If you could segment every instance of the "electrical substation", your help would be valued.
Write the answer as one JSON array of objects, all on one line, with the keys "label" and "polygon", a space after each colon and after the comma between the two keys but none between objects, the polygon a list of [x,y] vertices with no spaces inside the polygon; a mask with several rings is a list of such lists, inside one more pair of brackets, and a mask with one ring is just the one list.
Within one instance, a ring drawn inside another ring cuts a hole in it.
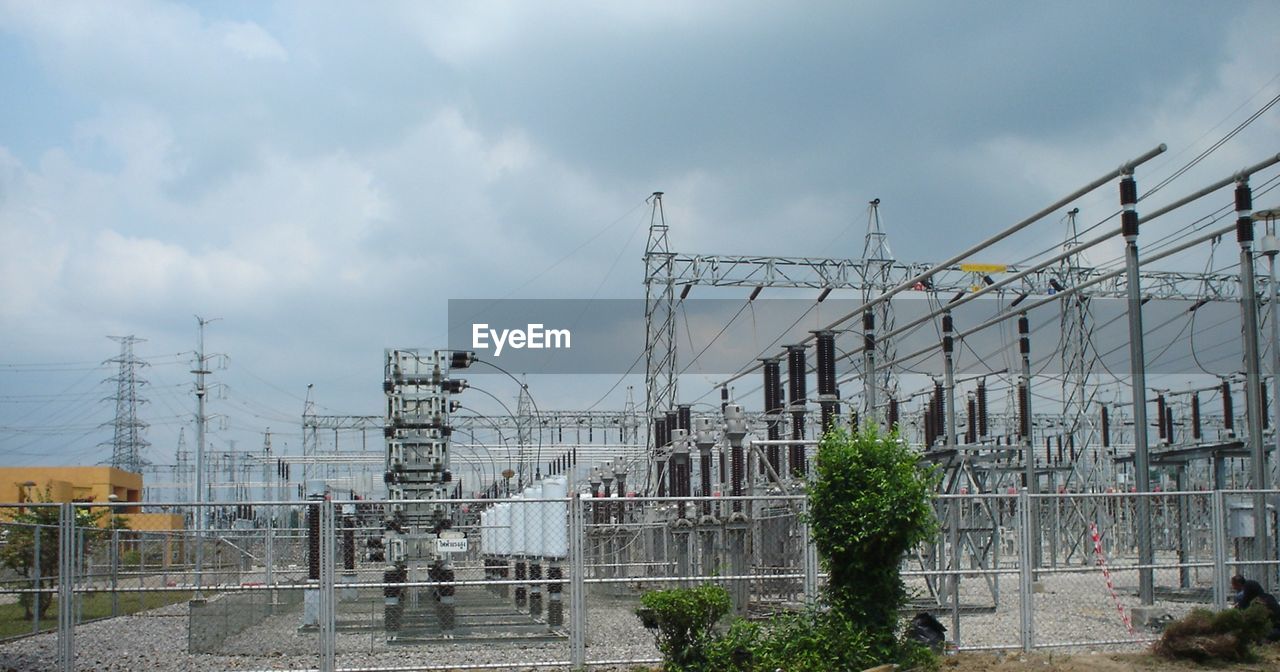
[{"label": "electrical substation", "polygon": [[[806,486],[826,430],[894,432],[940,480],[935,506],[940,533],[903,560],[914,608],[949,619],[955,641],[977,647],[1036,647],[1035,615],[1054,610],[1101,624],[1079,641],[1138,641],[1133,624],[1198,605],[1225,604],[1227,573],[1244,572],[1280,586],[1276,447],[1280,441],[1275,270],[1277,210],[1254,212],[1253,201],[1276,187],[1276,155],[1144,213],[1137,178],[1163,146],[1134,157],[1020,221],[935,263],[896,259],[878,198],[868,203],[861,255],[843,259],[677,252],[679,225],[668,225],[663,192],[652,193],[643,268],[643,349],[620,380],[644,377],[617,408],[539,409],[539,390],[496,358],[472,349],[390,347],[382,355],[383,415],[318,415],[309,388],[298,451],[275,451],[268,432],[261,451],[206,455],[202,434],[194,470],[183,450],[176,465],[137,465],[152,484],[142,505],[185,510],[188,529],[162,538],[183,545],[172,585],[211,592],[190,603],[191,654],[225,654],[242,631],[264,630],[320,644],[321,665],[348,651],[440,662],[438,647],[532,645],[563,664],[633,659],[609,651],[621,631],[643,631],[631,615],[639,593],[657,587],[720,582],[730,591],[734,613],[751,618],[802,608],[815,600],[825,576],[807,529]],[[758,351],[695,392],[684,391],[690,368],[721,339],[749,329]],[[1047,220],[1061,224],[1049,248],[1016,263],[990,263],[987,249]],[[704,294],[739,307],[695,350],[685,308]],[[1221,206],[1158,237],[1139,234],[1204,201]],[[1107,188],[1115,191],[1115,215],[1088,217],[1074,204]],[[780,295],[795,312],[748,326],[744,315]],[[202,333],[196,373],[201,415],[211,374]],[[120,387],[136,377],[131,338],[122,340]],[[1124,619],[1097,616],[1097,605],[1113,603]],[[1200,273],[1175,266],[1208,257]],[[1237,262],[1214,266],[1222,246]],[[494,400],[503,413],[477,413]],[[1120,250],[1119,260],[1089,264]]]},{"label": "electrical substation", "polygon": [[[1270,489],[1276,481],[1276,440],[1262,353],[1275,354],[1272,276],[1251,272],[1255,256],[1276,260],[1274,215],[1254,224],[1250,179],[1278,162],[1275,156],[1150,213],[1139,214],[1136,173],[1162,146],[1134,159],[1028,218],[940,263],[904,263],[893,258],[876,199],[869,203],[863,255],[855,259],[687,254],[674,252],[660,192],[652,194],[648,245],[644,257],[645,335],[643,400],[614,411],[537,410],[529,386],[520,383],[514,412],[499,416],[459,413],[471,391],[459,375],[480,361],[472,350],[389,350],[385,368],[386,417],[304,417],[304,430],[381,427],[385,437],[385,491],[368,493],[371,500],[385,499],[381,529],[362,527],[364,540],[348,538],[370,563],[382,563],[383,628],[388,641],[404,644],[452,638],[569,637],[567,577],[583,576],[598,595],[632,595],[653,580],[724,580],[742,616],[798,608],[823,580],[803,523],[805,484],[824,429],[892,429],[941,475],[937,514],[944,533],[905,561],[921,578],[915,604],[941,614],[991,614],[1000,608],[1002,556],[1019,556],[1035,570],[1094,565],[1098,527],[1106,529],[1105,551],[1114,561],[1132,554],[1138,610],[1161,600],[1210,603],[1222,588],[1206,581],[1195,560],[1220,552],[1274,582],[1277,546],[1275,494],[1235,495],[1217,502],[1196,492]],[[855,296],[857,310],[802,333],[782,328],[775,343],[696,400],[680,394],[677,322],[682,301],[707,288],[756,301],[762,291],[805,292],[812,308],[839,290]],[[1153,301],[1177,306],[1168,313],[1188,323],[1209,305],[1228,305],[1239,319],[1237,361],[1211,382],[1186,389],[1146,387],[1142,308]],[[1063,243],[1032,263],[971,263],[991,244],[1054,214],[1067,224]],[[1234,204],[1139,256],[1139,226],[1231,187]],[[1158,260],[1215,247],[1232,237],[1239,247],[1240,270],[1192,272],[1160,268]],[[1118,185],[1119,226],[1106,219],[1082,232],[1072,201],[1104,185]],[[318,482],[347,463],[314,447],[301,458]],[[1123,264],[1089,267],[1085,256],[1112,240],[1124,243]],[[923,328],[939,337],[909,353],[904,345]],[[1114,324],[1126,330],[1109,352],[1100,334]],[[1127,369],[1117,375],[1107,362],[1122,345]],[[1176,577],[1158,577],[1162,560],[1175,561]],[[570,549],[575,524],[582,532],[580,555]],[[1214,539],[1214,516],[1225,521],[1222,538]],[[1017,525],[1026,525],[1031,538],[1014,540]],[[365,451],[352,464],[373,466]],[[1136,405],[1130,389],[1146,390]]]}]

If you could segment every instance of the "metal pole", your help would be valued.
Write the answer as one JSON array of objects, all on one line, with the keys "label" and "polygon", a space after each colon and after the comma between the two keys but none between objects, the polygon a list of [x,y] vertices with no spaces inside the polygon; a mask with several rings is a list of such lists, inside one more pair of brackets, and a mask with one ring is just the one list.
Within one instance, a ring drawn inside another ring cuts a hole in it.
[{"label": "metal pole", "polygon": [[198,344],[196,369],[192,371],[196,376],[197,415],[196,420],[197,447],[196,462],[195,496],[194,501],[196,505],[193,517],[195,525],[195,599],[204,599],[201,592],[204,557],[203,538],[204,534],[206,510],[203,506],[205,494],[204,489],[205,428],[206,422],[205,404],[206,398],[205,375],[211,373],[205,368],[206,361],[204,351],[204,326],[211,321],[196,316],[198,323]]},{"label": "metal pole", "polygon": [[[803,567],[803,590],[806,604],[815,604],[818,598],[818,590],[817,571],[818,567],[816,547],[812,538],[810,527],[807,522],[801,522],[800,527]],[[808,497],[799,501],[801,521],[808,521]]]},{"label": "metal pole", "polygon": [[585,663],[586,616],[585,610],[584,555],[585,522],[583,512],[584,504],[577,492],[573,492],[570,501],[570,551],[571,559],[570,594],[570,659],[572,669],[581,669]]},{"label": "metal pole", "polygon": [[1126,174],[1120,184],[1122,211],[1122,231],[1125,241],[1130,349],[1131,386],[1134,422],[1134,460],[1137,500],[1138,563],[1146,568],[1139,570],[1139,597],[1142,605],[1148,606],[1154,603],[1153,575],[1150,566],[1153,562],[1153,554],[1150,524],[1150,501],[1144,494],[1150,492],[1146,402],[1144,332],[1142,322],[1142,303],[1137,240],[1138,235],[1137,186],[1131,174]]},{"label": "metal pole", "polygon": [[[78,529],[75,539],[75,549],[73,553],[73,562],[77,564],[76,571],[77,580],[83,568],[83,574],[87,576],[89,571],[89,560],[85,552],[86,547],[85,540],[85,529]],[[83,611],[84,603],[83,599],[75,595],[73,590],[73,602],[75,609],[74,624],[79,624],[83,623]]]},{"label": "metal pole", "polygon": [[[275,512],[273,508],[266,517],[264,560],[264,582],[268,588],[272,588],[274,579],[273,575],[274,555],[274,518]],[[273,589],[269,591],[268,613],[274,613],[274,608],[277,602],[277,592]]]},{"label": "metal pole", "polygon": [[945,417],[945,446],[952,449],[956,448],[956,439],[957,427],[956,422],[954,364],[953,352],[954,348],[954,329],[952,316],[949,311],[944,313],[942,318],[944,363]]},{"label": "metal pole", "polygon": [[952,635],[953,640],[958,647],[961,641],[960,628],[960,572],[961,568],[960,523],[960,501],[954,498],[946,500],[950,506],[949,525],[949,533],[951,549],[950,558],[951,571]]},{"label": "metal pole", "polygon": [[111,531],[110,551],[109,555],[111,575],[110,581],[111,595],[111,613],[113,617],[119,616],[119,595],[118,591],[119,555],[119,536],[117,528]]},{"label": "metal pole", "polygon": [[[1039,492],[1034,449],[1034,427],[1032,409],[1029,320],[1025,313],[1018,318],[1019,344],[1021,359],[1021,381],[1022,385],[1020,407],[1025,479],[1024,487],[1033,495]],[[1028,546],[1030,553],[1026,559],[1034,570],[1041,566],[1041,551],[1040,528],[1038,513],[1038,500],[1029,499],[1025,510],[1028,521]]]},{"label": "metal pole", "polygon": [[1222,490],[1216,488],[1211,494],[1211,501],[1213,557],[1213,590],[1214,604],[1217,609],[1223,609],[1227,608],[1228,572],[1226,564],[1227,548],[1224,494]]},{"label": "metal pole", "polygon": [[[38,523],[35,528],[33,567],[34,574],[33,587],[38,591],[41,587],[41,541],[42,531],[41,527]],[[44,598],[43,593],[38,592],[34,594],[34,604],[32,632],[35,634],[39,632],[40,618],[40,608]]]},{"label": "metal pole", "polygon": [[[1280,317],[1277,312],[1277,292],[1275,272],[1276,268],[1276,255],[1280,250],[1272,230],[1264,236],[1262,248],[1269,258],[1269,278],[1271,337],[1271,367],[1273,392],[1271,401],[1275,406],[1272,425],[1273,426],[1274,454],[1280,460],[1280,325],[1277,321]],[[1265,575],[1269,578],[1280,577],[1274,565]],[[1266,552],[1270,553],[1271,549],[1269,545]]]},{"label": "metal pole", "polygon": [[1274,449],[1275,455],[1280,456],[1280,325],[1277,321],[1280,317],[1277,312],[1276,261],[1276,252],[1274,249],[1267,254],[1269,261],[1269,277],[1271,337],[1271,346],[1272,354],[1271,361],[1272,385],[1273,389],[1272,402],[1275,408],[1272,425],[1275,429],[1273,438],[1275,443]]},{"label": "metal pole", "polygon": [[1020,488],[1018,497],[1020,554],[1019,567],[1020,602],[1020,637],[1023,650],[1030,652],[1034,646],[1034,615],[1033,586],[1034,580],[1032,564],[1030,560],[1031,552],[1031,533],[1030,498],[1028,488]]},{"label": "metal pole", "polygon": [[873,311],[867,310],[863,315],[864,341],[864,350],[863,354],[864,364],[863,376],[865,404],[864,417],[863,421],[868,426],[877,426],[876,408],[877,394],[875,378],[875,317]]},{"label": "metal pole", "polygon": [[58,610],[59,614],[58,633],[59,666],[63,672],[74,672],[74,601],[75,543],[74,509],[71,503],[62,503],[59,508],[59,575]]},{"label": "metal pole", "polygon": [[[1267,489],[1269,484],[1266,455],[1263,443],[1260,362],[1253,250],[1254,228],[1252,217],[1252,198],[1248,180],[1246,176],[1236,183],[1235,200],[1237,217],[1236,229],[1240,252],[1240,267],[1242,326],[1244,332],[1248,439],[1251,457],[1252,487],[1257,490]],[[1259,492],[1253,495],[1254,519],[1253,560],[1261,562],[1268,560],[1268,520],[1265,494]],[[1265,565],[1259,565],[1259,579],[1265,589],[1269,586],[1271,573]]]}]

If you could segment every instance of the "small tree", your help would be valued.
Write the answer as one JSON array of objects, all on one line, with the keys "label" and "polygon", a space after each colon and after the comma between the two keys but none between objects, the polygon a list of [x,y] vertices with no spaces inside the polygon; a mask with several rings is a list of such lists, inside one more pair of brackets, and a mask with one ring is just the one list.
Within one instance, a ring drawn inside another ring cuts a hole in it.
[{"label": "small tree", "polygon": [[832,608],[867,635],[871,653],[881,660],[897,658],[897,616],[907,597],[900,575],[900,564],[907,551],[936,534],[937,524],[931,505],[937,478],[919,464],[918,455],[899,441],[896,431],[882,436],[874,426],[852,433],[837,429],[825,434],[818,448],[815,479],[809,487],[810,519],[814,542],[830,578],[826,596]]},{"label": "small tree", "polygon": [[[0,564],[30,579],[34,578],[37,565],[41,579],[39,589],[52,584],[59,574],[59,549],[58,536],[60,509],[54,506],[31,506],[17,513],[4,525],[6,532],[5,542],[0,548]],[[106,509],[95,509],[91,507],[75,507],[76,528],[90,530],[85,536],[83,552],[87,555],[93,546],[104,534],[99,523],[107,513]],[[24,618],[31,619],[34,604],[36,616],[43,621],[53,598],[45,593],[21,593],[18,600],[24,609]],[[127,529],[124,517],[112,516],[109,522],[109,528]],[[52,499],[47,487],[39,497],[40,503],[49,503]],[[40,535],[39,558],[36,557],[36,534]]]}]

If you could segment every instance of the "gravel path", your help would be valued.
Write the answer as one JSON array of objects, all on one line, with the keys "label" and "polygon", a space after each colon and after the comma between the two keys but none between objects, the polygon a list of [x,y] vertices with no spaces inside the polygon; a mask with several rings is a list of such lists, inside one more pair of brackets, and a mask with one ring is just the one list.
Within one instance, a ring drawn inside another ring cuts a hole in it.
[{"label": "gravel path", "polygon": [[[225,670],[284,670],[311,669],[317,663],[318,639],[315,631],[299,631],[300,608],[274,616],[226,641],[215,654],[187,654],[188,606],[184,603],[129,616],[82,625],[76,629],[77,670],[84,672],[209,672]],[[569,658],[568,640],[538,641],[456,641],[390,646],[381,635],[379,601],[369,600],[339,603],[338,666],[344,668],[439,666],[474,664],[506,664],[518,669],[536,669],[531,663],[565,661]],[[1128,634],[1100,572],[1074,574],[1046,574],[1041,577],[1043,590],[1034,594],[1036,639],[1042,643],[1072,643],[1156,636],[1154,631],[1138,628],[1136,635]],[[601,661],[649,659],[657,657],[651,633],[643,629],[634,614],[635,598],[593,596],[589,597],[587,659]],[[992,613],[963,614],[959,635],[965,648],[1018,645],[1019,601],[1017,574],[1001,575],[999,597]],[[56,666],[56,636],[48,633],[0,645],[0,672],[43,672]],[[992,604],[985,580],[966,578],[962,583],[962,605]],[[1137,603],[1132,586],[1136,585],[1136,572],[1120,573],[1115,578],[1121,603],[1130,609]],[[1156,606],[1178,617],[1198,605],[1161,600]],[[1158,586],[1176,585],[1176,575],[1158,573]],[[1085,646],[1080,651],[1139,647]],[[920,593],[924,586],[917,578],[908,585]],[[939,620],[951,628],[950,613],[942,613]],[[379,630],[366,629],[371,614]]]}]

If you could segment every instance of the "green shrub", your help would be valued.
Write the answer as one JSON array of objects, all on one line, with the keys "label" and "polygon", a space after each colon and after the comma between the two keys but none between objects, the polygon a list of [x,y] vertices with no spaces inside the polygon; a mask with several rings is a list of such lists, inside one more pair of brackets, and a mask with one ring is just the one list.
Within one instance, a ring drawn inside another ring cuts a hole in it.
[{"label": "green shrub", "polygon": [[811,608],[803,612],[779,614],[763,624],[737,619],[726,633],[708,643],[705,670],[709,672],[773,672],[779,669],[794,672],[858,671],[887,662],[896,662],[905,670],[932,670],[937,668],[936,658],[928,648],[909,642],[901,642],[896,653],[889,660],[873,650],[873,643],[865,630],[838,611]]},{"label": "green shrub", "polygon": [[693,671],[706,669],[708,648],[714,637],[714,626],[732,608],[729,593],[723,587],[712,584],[704,584],[694,588],[651,591],[641,596],[642,609],[637,612],[646,626],[655,628],[658,648],[666,662],[666,669],[670,671]]},{"label": "green shrub", "polygon": [[902,443],[895,432],[883,436],[872,426],[852,434],[841,429],[825,433],[817,451],[816,478],[809,488],[809,518],[815,544],[830,578],[826,596],[833,611],[838,611],[868,637],[872,653],[882,661],[894,660],[901,651],[896,635],[899,612],[907,597],[899,572],[903,556],[916,545],[932,538],[938,528],[931,505],[937,478],[920,466],[917,454]]},{"label": "green shrub", "polygon": [[1199,663],[1212,662],[1244,662],[1256,660],[1252,645],[1263,642],[1270,629],[1270,614],[1262,604],[1254,604],[1248,610],[1228,609],[1215,613],[1205,609],[1195,609],[1183,618],[1168,625],[1159,640],[1152,646],[1155,654],[1172,659],[1188,659]]},{"label": "green shrub", "polygon": [[855,671],[886,663],[897,663],[905,669],[936,670],[937,658],[927,647],[898,638],[898,614],[907,597],[899,572],[900,561],[911,548],[935,535],[937,528],[931,504],[937,477],[919,465],[918,456],[899,441],[896,433],[881,435],[874,428],[852,434],[838,429],[824,435],[816,458],[816,478],[809,488],[809,523],[817,549],[830,577],[822,605],[796,613],[781,614],[762,624],[737,619],[723,635],[715,636],[714,625],[731,608],[728,593],[718,586],[707,585],[692,589],[650,592],[642,597],[641,619],[658,631],[658,645],[668,670],[718,672],[802,672]]}]

